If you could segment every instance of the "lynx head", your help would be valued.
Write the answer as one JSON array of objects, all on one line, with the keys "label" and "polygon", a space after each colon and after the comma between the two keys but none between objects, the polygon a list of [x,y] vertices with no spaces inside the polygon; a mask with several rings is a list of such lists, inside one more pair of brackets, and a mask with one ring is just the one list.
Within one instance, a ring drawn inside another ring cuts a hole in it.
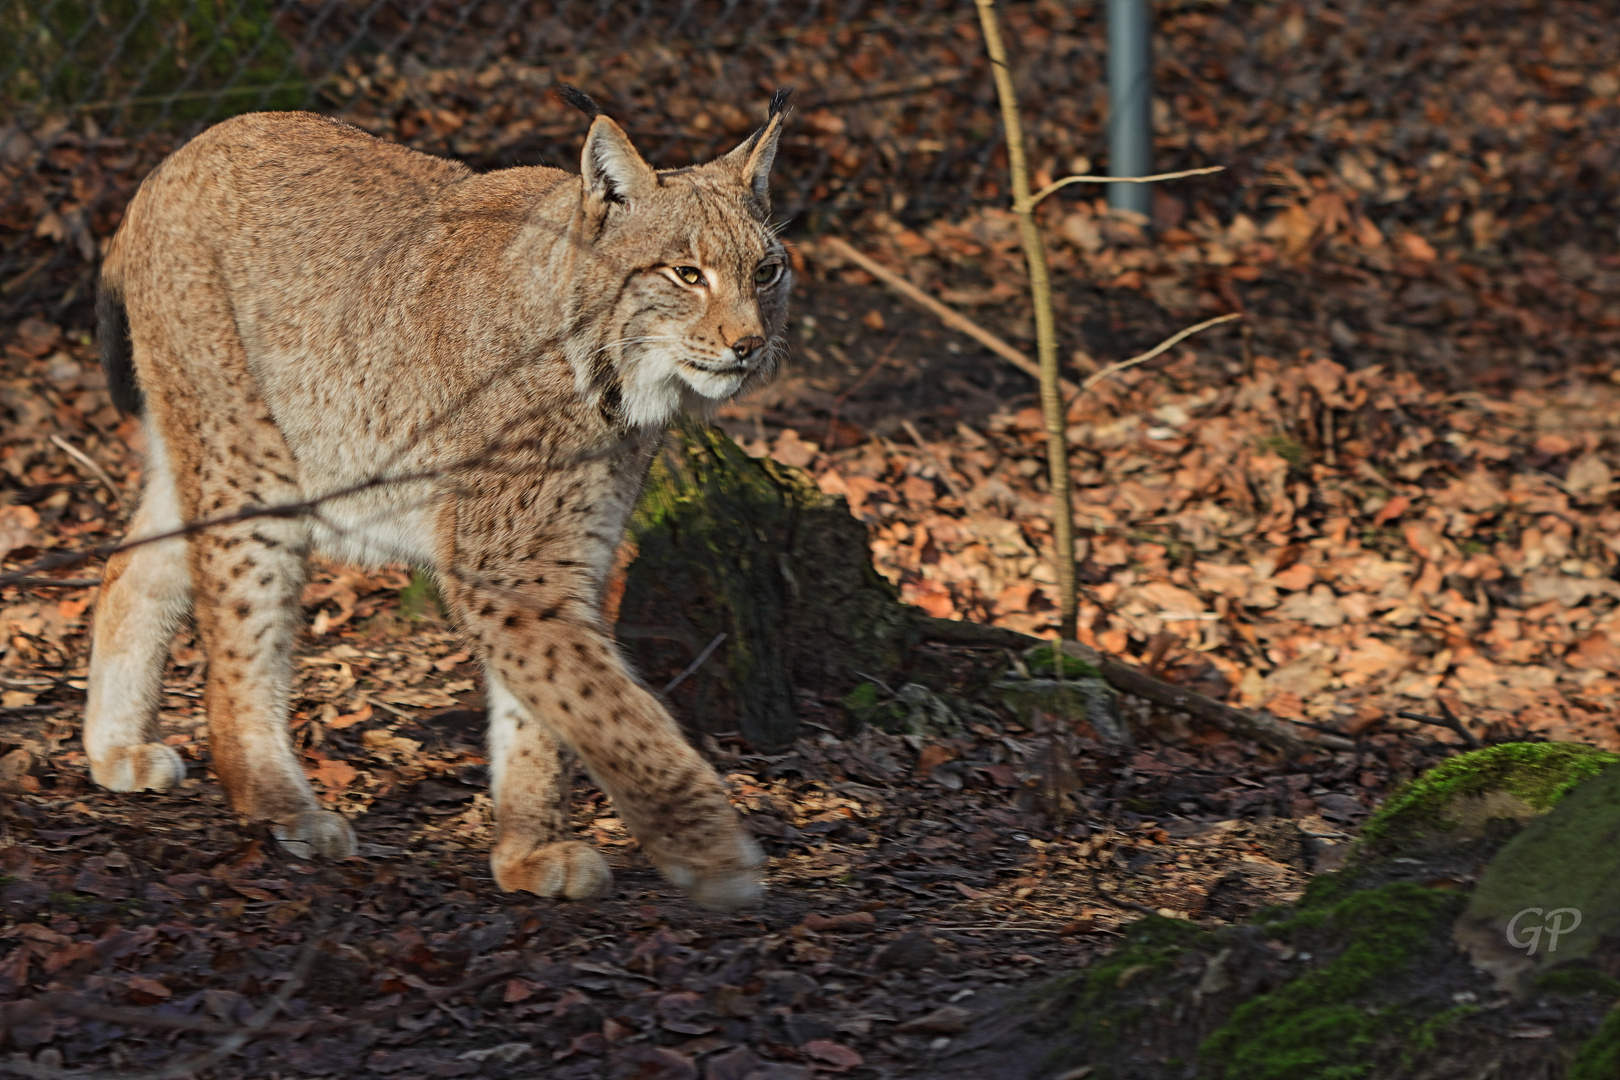
[{"label": "lynx head", "polygon": [[[703,165],[656,171],[638,153],[623,130],[607,116],[596,114],[582,152],[582,230],[594,254],[588,287],[601,290],[597,297],[583,297],[585,305],[610,304],[600,325],[604,336],[582,375],[598,403],[630,426],[665,425],[681,408],[704,415],[743,389],[770,380],[787,348],[784,335],[792,275],[787,252],[770,225],[769,175],[785,116],[785,91],[772,100],[768,122],[734,150]],[[564,92],[572,103],[595,110],[583,94]]]}]

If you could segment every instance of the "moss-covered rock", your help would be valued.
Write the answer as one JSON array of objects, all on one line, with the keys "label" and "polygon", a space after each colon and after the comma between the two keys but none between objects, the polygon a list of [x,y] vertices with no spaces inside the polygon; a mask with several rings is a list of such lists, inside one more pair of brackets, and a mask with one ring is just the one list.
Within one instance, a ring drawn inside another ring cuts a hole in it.
[{"label": "moss-covered rock", "polygon": [[1512,831],[1550,809],[1578,783],[1619,760],[1620,756],[1585,745],[1565,743],[1510,743],[1459,755],[1424,773],[1393,795],[1365,825],[1360,842],[1362,851],[1381,854],[1446,846],[1487,836],[1495,827]]},{"label": "moss-covered rock", "polygon": [[[1620,992],[1620,768],[1606,768],[1615,756],[1575,745],[1499,746],[1449,761],[1411,783],[1380,815],[1377,848],[1370,845],[1343,871],[1318,875],[1298,902],[1258,913],[1244,924],[1209,928],[1151,917],[1126,928],[1118,949],[1087,969],[1026,995],[1006,1011],[1025,1017],[1006,1040],[1006,1060],[1030,1061],[1029,1041],[1041,1041],[1047,1054],[1042,1069],[998,1073],[994,1054],[980,1050],[963,1066],[940,1076],[1027,1075],[1044,1080],[1089,1067],[1088,1080],[1399,1080],[1463,1076],[1620,1078],[1620,1011],[1609,1011]],[[1579,906],[1594,935],[1589,955],[1577,957],[1573,932],[1558,941],[1559,964],[1542,966],[1517,984],[1533,992],[1502,1002],[1486,973],[1456,944],[1455,929],[1500,882],[1505,900],[1494,905],[1484,935],[1501,941],[1503,919],[1518,909]],[[1471,894],[1473,878],[1483,860],[1492,860]],[[1525,899],[1535,886],[1550,891]]]},{"label": "moss-covered rock", "polygon": [[845,711],[857,724],[875,727],[894,734],[921,736],[927,738],[956,737],[964,734],[964,725],[958,709],[946,698],[918,683],[907,683],[892,692],[869,681],[860,684],[840,700]]},{"label": "moss-covered rock", "polygon": [[1620,941],[1620,768],[1610,767],[1575,787],[1558,805],[1505,844],[1481,875],[1466,912],[1456,926],[1456,937],[1478,966],[1493,973],[1504,988],[1521,988],[1539,972],[1591,956],[1605,944]]},{"label": "moss-covered rock", "polygon": [[1275,939],[1322,947],[1321,938],[1338,939],[1332,960],[1244,1003],[1204,1043],[1199,1052],[1207,1076],[1224,1080],[1353,1080],[1369,1076],[1392,1051],[1421,1028],[1431,1041],[1435,1032],[1465,1015],[1412,992],[1413,976],[1433,965],[1445,947],[1443,929],[1462,907],[1465,897],[1400,882],[1373,889],[1356,891],[1330,904],[1303,908],[1286,920],[1266,927]]}]

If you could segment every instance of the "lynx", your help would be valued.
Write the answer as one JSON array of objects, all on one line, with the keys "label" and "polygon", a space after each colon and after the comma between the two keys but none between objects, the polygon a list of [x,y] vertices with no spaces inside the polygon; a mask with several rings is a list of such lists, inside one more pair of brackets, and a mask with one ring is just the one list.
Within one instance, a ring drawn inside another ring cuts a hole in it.
[{"label": "lynx", "polygon": [[[355,836],[344,816],[322,808],[294,754],[286,725],[302,580],[312,551],[355,563],[405,562],[432,569],[449,614],[481,662],[488,685],[488,755],[496,826],[491,865],[498,887],[572,899],[606,895],[612,874],[597,849],[571,838],[560,749],[576,752],[660,871],[701,905],[736,908],[759,896],[762,856],[730,805],[722,782],[620,658],[600,606],[620,537],[666,426],[682,409],[700,414],[773,375],[782,352],[792,269],[770,225],[768,181],[786,110],[778,93],[765,125],[733,151],[700,166],[655,171],[620,127],[575,90],[570,98],[592,115],[578,174],[534,166],[486,173],[379,140],[349,125],[308,113],[247,114],[210,128],[170,157],[141,184],[106,255],[98,304],[105,363],[118,404],[143,416],[147,446],[144,494],[130,536],[157,538],[110,558],[95,618],[84,740],[94,782],[113,791],[168,790],[185,776],[181,758],[156,738],[156,713],[169,640],[189,610],[208,659],[205,700],[213,767],[237,812],[268,823],[290,851],[332,858],[355,854]],[[163,537],[197,521],[209,527]]]}]

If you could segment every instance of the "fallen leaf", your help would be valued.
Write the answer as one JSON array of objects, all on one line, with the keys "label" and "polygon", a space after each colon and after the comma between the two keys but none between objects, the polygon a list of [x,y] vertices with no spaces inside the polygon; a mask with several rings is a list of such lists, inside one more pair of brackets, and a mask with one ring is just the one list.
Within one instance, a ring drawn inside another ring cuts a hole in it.
[{"label": "fallen leaf", "polygon": [[325,726],[332,729],[343,729],[370,720],[373,714],[373,709],[370,701],[362,702],[361,706],[355,713],[338,715],[324,722]]},{"label": "fallen leaf", "polygon": [[28,506],[9,505],[0,507],[0,559],[4,559],[11,551],[26,547],[36,547],[40,542],[37,531],[40,521],[38,513]]},{"label": "fallen leaf", "polygon": [[359,772],[347,763],[337,759],[321,758],[313,769],[306,767],[306,774],[323,789],[322,796],[325,801],[334,802],[344,789],[358,777]]},{"label": "fallen leaf", "polygon": [[914,770],[914,775],[921,777],[927,777],[935,767],[957,758],[960,754],[955,748],[935,743],[924,746],[919,752],[918,757]]},{"label": "fallen leaf", "polygon": [[837,1067],[836,1071],[841,1072],[864,1064],[864,1059],[861,1054],[849,1047],[831,1040],[817,1039],[805,1043],[801,1048],[807,1054],[817,1060]]}]

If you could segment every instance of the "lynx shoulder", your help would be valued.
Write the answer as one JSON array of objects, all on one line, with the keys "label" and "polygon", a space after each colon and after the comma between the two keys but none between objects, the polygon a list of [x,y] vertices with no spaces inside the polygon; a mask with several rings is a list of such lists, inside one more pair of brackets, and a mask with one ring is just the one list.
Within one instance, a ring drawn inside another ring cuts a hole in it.
[{"label": "lynx shoulder", "polygon": [[[301,853],[343,857],[357,850],[348,820],[321,808],[292,751],[286,724],[304,562],[312,550],[354,562],[402,561],[432,568],[449,609],[486,671],[495,841],[491,865],[500,887],[574,898],[605,894],[611,875],[597,850],[570,837],[560,749],[576,751],[664,875],[703,904],[735,907],[758,895],[761,854],[741,828],[715,772],[691,749],[662,705],[625,669],[599,611],[606,574],[664,426],[681,410],[703,412],[773,374],[782,353],[791,270],[770,226],[768,180],[784,117],[780,94],[764,127],[726,156],[689,169],[654,170],[611,118],[594,116],[578,175],[537,167],[480,174],[309,113],[251,114],[212,127],[164,162],[140,187],[107,254],[98,302],[104,362],[120,406],[142,414],[149,444],[145,491],[130,536],[157,536],[200,521],[207,527],[126,550],[109,561],[95,618],[85,741],[95,782],[112,790],[168,789],[184,776],[183,764],[154,727],[168,640],[189,612],[209,659],[206,701],[213,766],[232,803]],[[257,508],[308,505],[299,515],[257,515]]]}]

